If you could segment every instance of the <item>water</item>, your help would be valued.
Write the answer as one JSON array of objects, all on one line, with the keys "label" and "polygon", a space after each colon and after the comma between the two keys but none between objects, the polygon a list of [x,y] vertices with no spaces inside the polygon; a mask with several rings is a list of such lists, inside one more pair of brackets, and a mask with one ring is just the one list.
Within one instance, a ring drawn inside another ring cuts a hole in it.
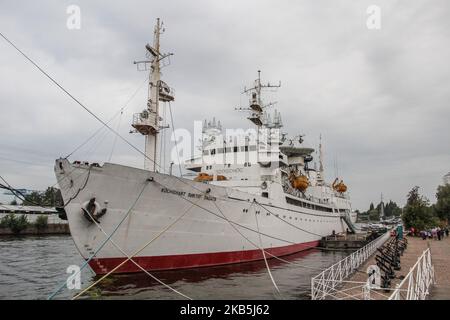
[{"label": "water", "polygon": [[[284,262],[274,259],[268,260],[272,274],[281,292],[281,297],[276,291],[270,279],[264,261],[233,265],[152,273],[158,278],[184,294],[194,299],[309,299],[311,277],[317,274],[323,269],[346,256],[350,252],[325,251],[313,249],[283,258],[291,263]],[[0,299],[45,299],[69,277],[65,269],[72,264],[81,266],[83,262],[70,236],[61,236],[17,237],[0,237]],[[146,273],[127,275],[113,275],[104,280],[81,298],[85,299],[180,299],[181,297],[152,279]],[[87,266],[81,274],[83,288],[98,279]],[[77,292],[65,288],[55,297],[59,299],[71,299]]]}]

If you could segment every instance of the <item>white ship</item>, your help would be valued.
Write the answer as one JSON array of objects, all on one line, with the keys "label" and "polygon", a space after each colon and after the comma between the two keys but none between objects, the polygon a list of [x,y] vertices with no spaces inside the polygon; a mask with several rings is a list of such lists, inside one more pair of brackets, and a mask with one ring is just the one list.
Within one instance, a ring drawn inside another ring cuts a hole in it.
[{"label": "white ship", "polygon": [[160,162],[160,136],[162,128],[159,104],[174,101],[173,90],[160,79],[161,61],[168,56],[160,52],[161,23],[158,19],[154,34],[154,44],[146,46],[150,66],[149,97],[146,110],[134,116],[132,127],[145,137],[145,164],[143,169],[110,163],[101,165],[63,159],[56,160],[55,172],[62,194],[72,236],[79,252],[97,274],[105,274],[120,265],[114,272],[120,273],[200,267],[245,262],[291,254],[317,246],[321,237],[348,230],[355,219],[344,183],[336,179],[332,185],[325,182],[321,146],[318,170],[311,168],[313,148],[304,147],[301,135],[290,138],[281,132],[282,125],[280,113],[269,114],[270,104],[263,104],[262,89],[274,86],[261,84],[260,73],[253,87],[245,91],[249,96],[248,119],[255,125],[249,131],[230,137],[223,134],[220,122],[204,123],[201,151],[187,162],[185,168],[193,172],[194,180],[164,172]]}]

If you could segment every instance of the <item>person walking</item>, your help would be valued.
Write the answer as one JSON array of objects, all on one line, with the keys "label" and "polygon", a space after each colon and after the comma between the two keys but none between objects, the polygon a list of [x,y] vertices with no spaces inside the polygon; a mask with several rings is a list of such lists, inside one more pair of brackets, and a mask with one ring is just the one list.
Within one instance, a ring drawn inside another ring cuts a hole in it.
[{"label": "person walking", "polygon": [[445,229],[445,233],[448,238],[449,235],[449,230],[447,226]]},{"label": "person walking", "polygon": [[420,234],[422,238],[422,240],[426,240],[427,236],[427,232],[423,230],[420,232]]}]

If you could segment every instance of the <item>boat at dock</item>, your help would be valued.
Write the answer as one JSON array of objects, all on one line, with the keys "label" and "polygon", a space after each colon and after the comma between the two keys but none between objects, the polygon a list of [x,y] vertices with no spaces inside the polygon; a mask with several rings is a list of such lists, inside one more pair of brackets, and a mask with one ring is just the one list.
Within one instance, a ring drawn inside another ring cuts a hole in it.
[{"label": "boat at dock", "polygon": [[161,23],[158,18],[154,33],[154,44],[146,46],[149,69],[149,95],[146,109],[133,116],[133,130],[145,137],[144,169],[112,163],[92,164],[81,161],[70,162],[67,158],[56,159],[54,170],[63,198],[72,237],[79,252],[96,274],[139,272],[143,270],[167,270],[222,265],[267,259],[291,254],[318,246],[320,239],[333,233],[346,232],[356,220],[349,197],[347,187],[342,180],[337,178],[331,183],[325,182],[322,148],[320,143],[318,168],[312,168],[314,149],[306,146],[301,135],[291,137],[284,133],[281,114],[275,110],[270,112],[273,104],[264,102],[263,91],[280,85],[263,84],[260,73],[252,86],[244,91],[249,97],[248,107],[242,109],[254,127],[233,136],[224,135],[221,123],[214,120],[203,124],[200,151],[184,163],[185,169],[193,173],[192,178],[176,176],[161,163],[161,133],[165,128],[162,124],[160,104],[175,101],[174,92],[161,78],[161,62],[171,55],[160,52]]}]

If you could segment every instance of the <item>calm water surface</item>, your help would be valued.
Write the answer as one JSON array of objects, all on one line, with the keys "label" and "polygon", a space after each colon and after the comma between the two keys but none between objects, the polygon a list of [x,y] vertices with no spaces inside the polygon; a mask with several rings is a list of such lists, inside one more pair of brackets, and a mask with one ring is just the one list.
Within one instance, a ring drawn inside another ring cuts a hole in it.
[{"label": "calm water surface", "polygon": [[[264,261],[217,267],[213,267],[176,271],[157,272],[152,273],[158,278],[184,294],[194,299],[309,299],[311,277],[319,273],[321,269],[325,268],[349,254],[349,252],[329,252],[314,249],[283,258],[291,263],[282,262],[275,259],[268,260],[272,274],[281,292],[281,296],[276,292],[268,274]],[[0,237],[0,299],[45,299],[67,279],[66,268],[73,264],[81,266],[83,261],[69,235],[62,236],[18,237]],[[146,273],[141,274],[109,276],[93,289],[83,296],[83,299],[180,299],[181,297],[152,279]],[[87,266],[82,272],[82,288],[86,287],[97,279]],[[65,288],[55,297],[59,299],[71,299],[77,292]]]}]

